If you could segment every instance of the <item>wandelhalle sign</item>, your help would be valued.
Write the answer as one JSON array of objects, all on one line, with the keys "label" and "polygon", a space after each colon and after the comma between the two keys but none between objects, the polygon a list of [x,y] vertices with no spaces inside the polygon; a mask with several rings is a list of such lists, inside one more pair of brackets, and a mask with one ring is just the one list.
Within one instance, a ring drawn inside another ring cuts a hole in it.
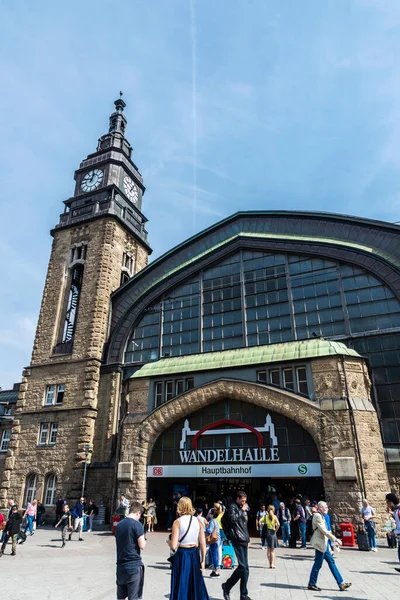
[{"label": "wandelhalle sign", "polygon": [[[235,477],[251,478],[256,477],[299,477],[321,476],[321,471],[319,463],[298,464],[294,463],[279,464],[279,447],[274,425],[268,413],[264,424],[260,427],[254,427],[245,423],[229,419],[224,419],[210,424],[197,431],[190,428],[189,420],[185,419],[179,450],[180,465],[153,465],[148,467],[148,477],[172,477],[199,478],[220,477],[224,478]],[[243,448],[228,447],[224,448],[199,448],[201,436],[222,436],[221,441],[232,435],[237,434],[251,435],[254,440],[254,446]],[[269,445],[265,444],[264,438],[269,436]]]}]

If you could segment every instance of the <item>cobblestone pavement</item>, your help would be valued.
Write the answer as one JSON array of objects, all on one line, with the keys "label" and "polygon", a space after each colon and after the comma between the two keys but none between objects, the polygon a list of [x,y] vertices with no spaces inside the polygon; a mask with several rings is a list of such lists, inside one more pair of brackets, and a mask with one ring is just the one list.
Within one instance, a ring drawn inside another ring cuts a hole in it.
[{"label": "cobblestone pavement", "polygon": [[[110,533],[105,531],[84,534],[84,542],[79,542],[76,537],[62,550],[59,531],[44,528],[39,530],[23,545],[17,547],[17,557],[10,557],[11,545],[7,546],[6,553],[0,560],[0,597],[9,600],[115,600],[115,542]],[[306,588],[313,559],[313,550],[303,550],[277,549],[276,570],[266,568],[266,557],[255,537],[251,544],[249,554],[250,569],[249,594],[252,600],[325,599],[340,598],[344,600],[393,600],[399,597],[400,575],[394,569],[397,565],[397,550],[390,550],[381,543],[377,553],[360,552],[356,549],[343,549],[337,557],[337,564],[346,581],[351,581],[353,585],[347,592],[340,592],[327,566],[323,565],[318,583],[323,592],[309,592]],[[146,577],[144,600],[163,600],[169,597],[170,573],[166,559],[168,552],[165,533],[155,533],[148,536],[148,544],[144,554]],[[230,572],[224,571],[219,579],[209,579],[209,570],[206,574],[206,582],[211,600],[222,600],[221,583],[226,580]],[[239,589],[236,585],[231,594],[232,600],[239,600]]]}]

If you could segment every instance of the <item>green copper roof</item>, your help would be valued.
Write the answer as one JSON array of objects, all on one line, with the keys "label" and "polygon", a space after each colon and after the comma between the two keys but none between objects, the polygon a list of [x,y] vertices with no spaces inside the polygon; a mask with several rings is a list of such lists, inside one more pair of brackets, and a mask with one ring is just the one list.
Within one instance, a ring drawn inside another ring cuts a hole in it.
[{"label": "green copper roof", "polygon": [[[150,284],[138,297],[139,298],[146,294],[148,290],[157,285],[175,273],[184,269],[192,263],[205,256],[212,254],[215,250],[228,244],[234,240],[241,237],[268,239],[282,241],[287,241],[308,242],[314,244],[320,243],[324,244],[335,245],[362,251],[380,257],[400,269],[400,260],[388,253],[380,249],[358,243],[330,238],[324,237],[304,236],[287,234],[248,232],[240,232],[232,236],[199,253],[165,273]],[[151,268],[151,263],[148,268]]]},{"label": "green copper roof", "polygon": [[334,355],[360,357],[356,351],[339,342],[320,339],[315,339],[246,348],[167,358],[146,364],[130,377],[134,378],[149,377],[211,370],[245,366],[249,365],[275,363],[279,362],[309,359]]}]

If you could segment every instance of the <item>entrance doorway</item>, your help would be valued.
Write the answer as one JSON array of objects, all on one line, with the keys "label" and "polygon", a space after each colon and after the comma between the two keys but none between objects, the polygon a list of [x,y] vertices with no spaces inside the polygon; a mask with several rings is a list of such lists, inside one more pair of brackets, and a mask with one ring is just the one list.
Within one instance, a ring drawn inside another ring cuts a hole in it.
[{"label": "entrance doorway", "polygon": [[298,496],[307,497],[311,500],[320,500],[324,498],[323,477],[307,477],[305,478],[257,478],[250,479],[238,478],[182,479],[178,478],[148,479],[148,496],[156,500],[158,507],[158,520],[161,526],[165,526],[167,521],[167,509],[171,503],[172,494],[179,492],[183,495],[188,495],[192,500],[195,507],[211,507],[214,502],[221,500],[225,503],[229,503],[230,499],[235,500],[237,492],[242,490],[246,492],[250,509],[249,522],[252,526],[255,521],[255,516],[261,503],[269,504],[274,496],[286,503]]}]

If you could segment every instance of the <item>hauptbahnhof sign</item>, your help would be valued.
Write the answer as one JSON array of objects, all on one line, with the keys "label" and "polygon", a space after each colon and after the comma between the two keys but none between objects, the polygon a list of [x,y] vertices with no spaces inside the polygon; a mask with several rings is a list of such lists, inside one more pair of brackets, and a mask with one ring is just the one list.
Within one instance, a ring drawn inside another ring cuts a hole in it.
[{"label": "hauptbahnhof sign", "polygon": [[[176,424],[159,437],[153,449],[151,463],[148,467],[147,476],[153,478],[214,478],[311,477],[321,476],[321,469],[317,450],[311,436],[296,423],[276,413],[270,413],[259,407],[253,407],[253,411],[249,410],[249,406],[241,402],[221,402],[201,410],[190,417]],[[192,428],[192,422],[199,426]],[[215,418],[223,414],[224,418]]]}]

